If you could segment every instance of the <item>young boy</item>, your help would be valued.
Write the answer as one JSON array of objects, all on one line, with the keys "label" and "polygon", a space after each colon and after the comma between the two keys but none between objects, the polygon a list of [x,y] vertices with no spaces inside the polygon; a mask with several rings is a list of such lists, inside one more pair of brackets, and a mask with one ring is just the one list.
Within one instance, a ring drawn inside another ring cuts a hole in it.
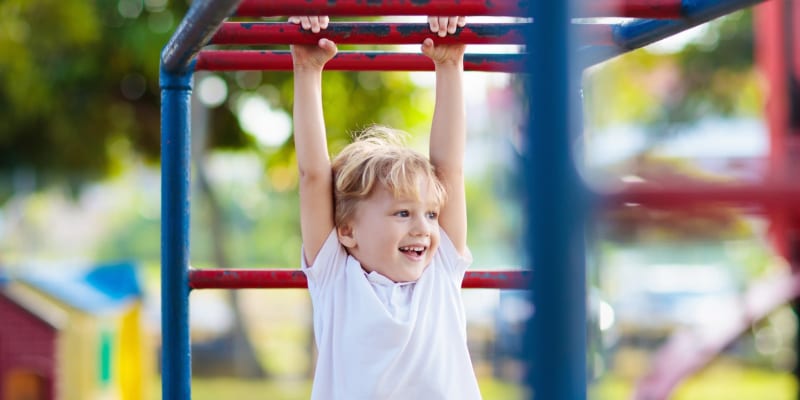
[{"label": "young boy", "polygon": [[[423,42],[421,51],[435,63],[436,101],[430,136],[430,159],[399,144],[391,130],[374,129],[350,144],[331,162],[328,155],[321,97],[322,67],[338,52],[334,42],[321,38],[317,46],[293,45],[294,77],[294,134],[300,177],[301,228],[303,243],[302,268],[307,276],[314,312],[315,337],[319,353],[311,399],[359,400],[374,399],[424,400],[445,399],[465,400],[481,398],[467,348],[466,325],[460,286],[471,256],[466,244],[467,225],[463,173],[465,122],[462,81],[464,45],[436,46],[430,37]],[[463,17],[430,17],[431,30],[454,32],[456,23],[463,26]],[[316,31],[327,27],[326,17],[293,17],[289,20]]]}]

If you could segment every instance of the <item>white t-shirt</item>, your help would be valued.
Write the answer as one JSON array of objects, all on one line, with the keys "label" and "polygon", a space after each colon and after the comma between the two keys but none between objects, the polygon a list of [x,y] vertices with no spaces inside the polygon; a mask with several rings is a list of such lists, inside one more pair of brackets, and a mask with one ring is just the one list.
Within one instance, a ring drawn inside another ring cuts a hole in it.
[{"label": "white t-shirt", "polygon": [[465,314],[461,297],[461,285],[465,270],[471,262],[471,256],[461,257],[448,237],[441,231],[441,243],[430,264],[416,282],[398,284],[375,272],[367,274],[356,259],[350,256],[339,242],[334,229],[325,241],[311,268],[305,264],[305,257],[301,257],[303,270],[307,276],[313,307],[314,329],[318,355],[312,394],[313,400],[376,400],[380,399],[417,400],[451,399],[456,400],[480,399],[480,394],[467,346]]}]

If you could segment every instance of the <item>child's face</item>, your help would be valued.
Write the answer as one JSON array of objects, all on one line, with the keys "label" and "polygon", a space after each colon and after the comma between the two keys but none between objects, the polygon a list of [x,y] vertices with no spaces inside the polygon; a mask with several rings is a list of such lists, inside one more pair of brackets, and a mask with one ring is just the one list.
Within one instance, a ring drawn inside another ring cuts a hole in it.
[{"label": "child's face", "polygon": [[371,196],[358,204],[353,221],[338,229],[340,241],[368,272],[375,271],[396,282],[404,282],[417,280],[431,260],[438,247],[440,238],[438,216],[440,207],[436,202],[428,181],[423,180],[420,187],[420,199],[406,198],[395,198],[393,194],[385,188],[377,188]]}]

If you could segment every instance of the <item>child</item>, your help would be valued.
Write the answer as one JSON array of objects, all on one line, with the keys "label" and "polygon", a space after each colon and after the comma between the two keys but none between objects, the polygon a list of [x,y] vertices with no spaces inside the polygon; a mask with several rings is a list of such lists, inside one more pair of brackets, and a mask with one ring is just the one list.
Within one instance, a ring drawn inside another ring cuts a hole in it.
[{"label": "child", "polygon": [[[296,45],[292,47],[294,67],[294,134],[300,177],[301,228],[303,243],[302,268],[307,276],[314,312],[315,337],[319,353],[311,399],[371,400],[376,399],[423,400],[444,399],[465,400],[481,398],[467,347],[465,315],[460,293],[463,276],[472,258],[466,244],[466,209],[463,176],[465,125],[462,82],[464,45],[436,46],[429,37],[422,45],[422,52],[435,63],[436,99],[430,137],[430,159],[398,144],[395,134],[386,129],[374,129],[350,144],[331,162],[328,155],[321,97],[322,67],[338,52],[334,42],[321,38],[317,46]],[[433,17],[428,20],[433,31],[463,25],[463,17]],[[326,28],[327,17],[293,17],[289,20],[316,31]]]}]

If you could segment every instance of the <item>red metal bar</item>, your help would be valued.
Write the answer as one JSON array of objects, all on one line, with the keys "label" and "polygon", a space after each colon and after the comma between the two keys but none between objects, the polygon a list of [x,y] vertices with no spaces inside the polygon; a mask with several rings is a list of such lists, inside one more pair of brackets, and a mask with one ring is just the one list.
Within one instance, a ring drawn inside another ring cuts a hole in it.
[{"label": "red metal bar", "polygon": [[632,185],[620,191],[612,193],[598,194],[610,204],[620,204],[631,203],[654,207],[675,208],[691,205],[715,203],[726,203],[738,205],[758,205],[766,207],[798,207],[800,203],[800,184],[784,184],[770,183],[753,185],[733,184],[706,184],[694,183],[686,185],[656,186],[648,184],[642,184]]},{"label": "red metal bar", "polygon": [[[284,16],[293,15],[368,16],[407,15],[453,15],[476,16],[508,16],[527,17],[529,2],[525,0],[428,0],[424,1],[402,0],[309,0],[281,3],[270,0],[244,0],[236,12],[236,16],[251,17]],[[592,17],[673,18],[681,17],[682,0],[584,0],[579,16]]]},{"label": "red metal bar", "polygon": [[460,43],[469,44],[525,44],[524,31],[526,23],[484,24],[471,24],[459,29],[456,34],[441,38],[431,32],[427,24],[354,22],[350,23],[330,23],[324,31],[317,33],[302,29],[300,25],[288,23],[278,23],[260,22],[256,23],[238,22],[226,22],[211,40],[210,44],[227,45],[231,44],[254,45],[289,44],[316,44],[320,38],[327,38],[341,44],[421,44],[425,38],[431,37],[438,44]]},{"label": "red metal bar", "polygon": [[397,0],[307,0],[291,2],[278,2],[270,0],[244,0],[236,12],[236,16],[256,17],[269,16],[310,15],[353,16],[421,15],[452,15],[519,16],[527,16],[525,8],[527,4],[525,0],[429,0],[425,1]]},{"label": "red metal bar", "polygon": [[[193,289],[248,289],[261,288],[274,289],[307,288],[307,280],[305,275],[300,269],[190,269],[189,274],[189,286]],[[462,284],[462,288],[513,289],[527,289],[531,278],[531,271],[511,270],[504,271],[467,271]]]},{"label": "red metal bar", "polygon": [[682,17],[682,0],[583,0],[580,4],[581,9],[579,12],[580,16],[587,17],[622,17],[639,18],[662,19],[672,19]]},{"label": "red metal bar", "polygon": [[[319,33],[315,33],[302,29],[299,25],[287,23],[263,22],[225,22],[208,44],[221,45],[268,45],[291,44],[316,44],[320,38],[328,38],[339,44],[376,44],[385,45],[408,44],[421,44],[425,38],[430,37],[438,44],[462,43],[467,44],[525,44],[524,31],[529,24],[525,23],[472,24],[457,30],[456,34],[441,38],[430,32],[427,24],[405,23],[368,23],[364,22],[342,23],[330,23],[327,29]],[[615,45],[611,26],[603,24],[575,24],[580,43],[596,45]]]},{"label": "red metal bar", "polygon": [[[766,87],[765,116],[769,132],[770,153],[769,158],[769,173],[773,176],[791,178],[800,173],[800,94],[797,90],[800,82],[800,6],[795,2],[773,1],[762,4],[755,8],[754,21],[756,43],[754,47],[758,69],[765,78]],[[791,238],[797,236],[796,232],[800,232],[800,206],[792,210],[771,210],[770,215],[770,223],[769,232],[772,242],[780,255],[789,258],[792,252]],[[792,268],[800,268],[793,263]]]},{"label": "red metal bar", "polygon": [[[196,70],[213,70],[217,71],[234,70],[255,70],[288,71],[292,70],[292,61],[290,53],[286,51],[234,50],[207,50],[199,53],[196,65]],[[434,71],[434,66],[429,57],[416,53],[366,52],[340,52],[326,64],[325,70],[370,71]],[[500,72],[524,72],[523,63],[524,54],[465,54],[464,67],[466,71]]]}]

